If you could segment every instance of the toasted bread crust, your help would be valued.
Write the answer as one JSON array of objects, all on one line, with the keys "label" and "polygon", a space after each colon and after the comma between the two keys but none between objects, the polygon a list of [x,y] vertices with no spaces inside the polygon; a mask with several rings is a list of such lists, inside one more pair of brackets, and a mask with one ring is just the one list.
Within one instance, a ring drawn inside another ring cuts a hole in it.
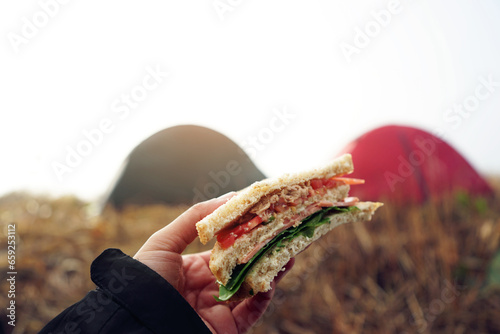
[{"label": "toasted bread crust", "polygon": [[262,197],[282,188],[295,184],[318,178],[329,178],[350,173],[353,171],[352,159],[350,154],[345,154],[322,167],[304,172],[291,174],[287,174],[277,178],[272,178],[256,182],[250,186],[240,191],[238,195],[232,198],[225,204],[206,217],[196,224],[197,231],[201,241],[204,245],[213,238],[218,232],[232,224],[235,220],[243,215],[257,203]]}]

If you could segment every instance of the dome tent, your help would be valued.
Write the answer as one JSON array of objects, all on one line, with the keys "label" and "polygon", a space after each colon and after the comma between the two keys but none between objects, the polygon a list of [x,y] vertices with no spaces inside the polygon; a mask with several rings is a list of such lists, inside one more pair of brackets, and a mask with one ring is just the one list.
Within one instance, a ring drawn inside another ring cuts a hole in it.
[{"label": "dome tent", "polygon": [[116,182],[112,186],[105,203],[120,208],[128,204],[150,204],[157,203],[180,204],[191,204],[220,196],[230,191],[239,190],[265,177],[240,147],[225,136],[215,131],[204,127],[192,125],[179,125],[162,130],[143,141],[129,155]]},{"label": "dome tent", "polygon": [[422,203],[431,199],[436,199],[457,191],[464,191],[470,195],[493,196],[493,190],[487,183],[457,151],[444,141],[425,131],[416,128],[404,126],[388,125],[370,131],[350,143],[343,149],[341,153],[352,153],[355,171],[348,176],[365,179],[366,183],[362,186],[352,186],[351,194],[367,200],[387,200],[398,203]]}]

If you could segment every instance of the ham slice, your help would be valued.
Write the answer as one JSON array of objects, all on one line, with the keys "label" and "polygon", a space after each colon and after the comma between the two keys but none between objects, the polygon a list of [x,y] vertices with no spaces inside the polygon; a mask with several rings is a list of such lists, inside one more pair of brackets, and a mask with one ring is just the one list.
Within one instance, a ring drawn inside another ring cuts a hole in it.
[{"label": "ham slice", "polygon": [[251,259],[252,259],[255,254],[261,249],[270,241],[271,241],[273,237],[272,237],[263,241],[258,244],[248,253],[243,257],[239,259],[238,260],[238,264],[246,263]]},{"label": "ham slice", "polygon": [[[333,178],[329,179],[315,179],[307,182],[286,187],[279,191],[263,198],[249,211],[249,215],[254,217],[247,223],[245,216],[240,219],[240,223],[236,225],[233,229],[218,234],[217,239],[222,248],[225,249],[233,245],[236,239],[260,226],[259,224],[249,224],[252,220],[257,218],[262,222],[268,222],[275,214],[279,214],[291,209],[294,213],[309,200],[309,204],[313,199],[307,200],[315,195],[317,200],[325,195],[330,188],[334,188],[339,181],[348,185],[347,181],[352,182],[354,185],[363,180],[344,178]],[[356,204],[360,200],[355,197],[347,197],[342,201],[328,201],[319,199],[319,201],[308,206],[303,210],[297,214],[286,220],[284,225],[279,231],[275,232],[273,237],[277,234],[316,212],[322,208],[335,206],[340,207],[348,207]],[[250,258],[270,240],[267,240],[258,244],[246,255],[241,259],[241,263],[245,263]]]},{"label": "ham slice", "polygon": [[286,220],[283,227],[274,232],[272,236],[263,241],[259,243],[248,253],[243,257],[237,260],[239,264],[246,263],[261,249],[277,235],[283,231],[294,225],[298,222],[315,213],[319,211],[324,207],[330,207],[334,206],[341,207],[347,207],[352,206],[360,200],[356,197],[347,197],[342,202],[320,201],[310,205],[302,211],[296,215]]}]

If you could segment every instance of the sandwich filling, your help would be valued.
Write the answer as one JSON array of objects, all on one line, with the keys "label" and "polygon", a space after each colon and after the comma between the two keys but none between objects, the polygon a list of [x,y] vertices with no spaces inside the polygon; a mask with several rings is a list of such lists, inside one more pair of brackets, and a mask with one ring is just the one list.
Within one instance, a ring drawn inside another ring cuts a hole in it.
[{"label": "sandwich filling", "polygon": [[284,231],[279,234],[263,247],[246,263],[237,265],[234,269],[230,281],[225,285],[219,284],[219,297],[214,297],[218,301],[227,301],[238,291],[244,281],[246,276],[257,262],[267,253],[273,250],[277,251],[287,243],[297,237],[302,236],[309,238],[311,238],[314,234],[315,229],[321,225],[330,223],[330,216],[333,214],[353,211],[359,209],[353,205],[348,207],[331,207],[325,208],[305,219],[300,225],[292,227]]},{"label": "sandwich filling", "polygon": [[[356,184],[363,184],[364,180],[349,178],[343,178],[337,177],[328,179],[316,179],[308,181],[304,183],[287,187],[265,197],[245,214],[237,220],[230,227],[220,231],[217,235],[217,240],[222,249],[227,249],[235,244],[236,240],[260,227],[265,226],[274,221],[278,216],[280,219],[276,226],[280,228],[274,231],[266,240],[260,242],[264,244],[282,231],[292,226],[298,225],[305,218],[320,210],[324,207],[346,207],[355,205],[359,200],[354,197],[345,197],[349,189],[349,185]],[[248,254],[246,257],[241,259],[240,262],[247,262],[252,255]],[[254,254],[258,250],[253,250]]]},{"label": "sandwich filling", "polygon": [[[217,235],[218,244],[223,251],[233,251],[240,254],[228,281],[220,282],[219,301],[227,300],[236,293],[254,264],[265,254],[274,247],[279,247],[284,242],[301,235],[311,237],[316,227],[330,222],[329,218],[332,214],[352,211],[358,209],[354,206],[360,201],[354,197],[346,197],[349,190],[350,185],[364,183],[364,180],[349,178],[335,177],[327,179],[315,179],[299,184],[284,188],[263,198],[230,227],[220,231]],[[247,241],[258,237],[258,242],[254,243]],[[250,248],[243,245],[250,244]]]}]

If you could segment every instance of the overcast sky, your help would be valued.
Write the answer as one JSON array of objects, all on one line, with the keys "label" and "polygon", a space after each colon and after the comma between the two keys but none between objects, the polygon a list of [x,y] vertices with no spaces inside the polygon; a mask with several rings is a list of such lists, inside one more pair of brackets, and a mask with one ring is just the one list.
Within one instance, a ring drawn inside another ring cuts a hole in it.
[{"label": "overcast sky", "polygon": [[[74,194],[85,199],[94,199],[106,191],[129,152],[143,140],[159,130],[178,124],[198,124],[220,131],[250,152],[258,165],[267,176],[307,168],[332,158],[349,142],[367,130],[386,124],[412,125],[440,134],[483,173],[500,174],[500,33],[500,4],[495,0],[472,1],[426,1],[422,0],[380,1],[207,0],[201,1],[83,1],[42,0],[1,2],[0,7],[0,28],[2,32],[0,72],[0,138],[2,158],[0,165],[0,195],[17,189],[55,195]],[[67,157],[78,150],[86,154],[80,159]]]}]

